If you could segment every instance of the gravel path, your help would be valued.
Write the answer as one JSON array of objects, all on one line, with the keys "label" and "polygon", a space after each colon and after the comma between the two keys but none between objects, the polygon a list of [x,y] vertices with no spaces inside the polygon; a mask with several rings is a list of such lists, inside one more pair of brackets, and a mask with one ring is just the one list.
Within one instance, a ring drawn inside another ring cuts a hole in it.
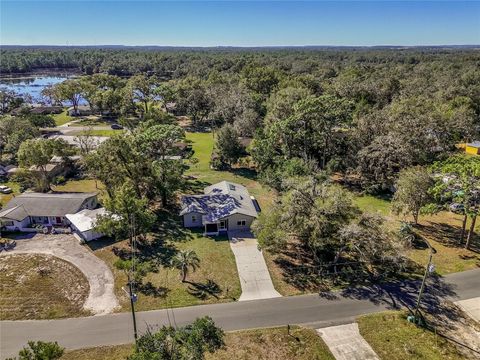
[{"label": "gravel path", "polygon": [[55,256],[67,261],[79,268],[86,277],[89,283],[90,289],[89,295],[84,305],[84,309],[92,311],[96,315],[102,315],[110,313],[120,305],[114,293],[114,278],[112,273],[108,266],[91,252],[88,248],[79,244],[78,240],[71,235],[52,235],[34,234],[29,238],[17,239],[15,249],[5,252],[0,253],[0,255],[9,255],[17,253],[40,254],[46,254]]}]

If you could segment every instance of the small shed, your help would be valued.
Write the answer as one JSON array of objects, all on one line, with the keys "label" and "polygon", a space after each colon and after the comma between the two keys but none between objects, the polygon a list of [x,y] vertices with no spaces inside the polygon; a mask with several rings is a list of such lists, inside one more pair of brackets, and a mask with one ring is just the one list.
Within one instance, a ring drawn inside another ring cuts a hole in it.
[{"label": "small shed", "polygon": [[466,145],[465,150],[467,154],[479,155],[480,153],[480,141],[472,141],[474,142],[468,143]]}]

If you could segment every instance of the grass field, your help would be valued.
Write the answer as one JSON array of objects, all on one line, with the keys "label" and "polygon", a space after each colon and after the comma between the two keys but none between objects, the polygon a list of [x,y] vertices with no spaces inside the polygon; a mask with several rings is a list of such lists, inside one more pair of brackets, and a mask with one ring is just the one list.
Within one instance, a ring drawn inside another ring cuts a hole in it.
[{"label": "grass field", "polygon": [[218,171],[210,169],[210,159],[214,144],[214,139],[212,133],[187,133],[186,136],[188,140],[192,141],[192,147],[194,151],[194,157],[198,159],[198,163],[191,166],[191,168],[187,171],[187,175],[195,176],[200,183],[211,184],[225,180],[239,183],[247,187],[250,193],[256,197],[262,207],[268,206],[273,201],[274,192],[261,185],[256,179],[256,174],[253,170],[247,169],[232,169],[232,171]]},{"label": "grass field", "polygon": [[101,198],[102,193],[105,189],[103,184],[99,181],[97,181],[90,179],[82,179],[80,180],[67,180],[64,184],[60,185],[52,185],[52,190],[60,192],[98,192]]},{"label": "grass field", "polygon": [[92,116],[84,118],[83,118],[70,124],[70,127],[74,127],[93,126],[109,126],[113,123],[101,119],[99,116]]},{"label": "grass field", "polygon": [[58,114],[54,114],[52,115],[54,119],[57,126],[60,126],[65,124],[73,120],[73,118],[69,116],[68,115],[66,110],[65,109],[62,113]]},{"label": "grass field", "polygon": [[430,331],[419,327],[406,321],[406,312],[391,311],[370,315],[363,316],[357,319],[361,334],[381,359],[390,360],[402,360],[406,359],[425,360],[446,360],[463,359],[454,346],[441,337],[436,335]]},{"label": "grass field", "polygon": [[[115,130],[111,129],[107,130],[97,130],[93,129],[95,130],[88,131],[88,134],[92,136],[99,136],[110,137],[114,135],[123,133],[125,131],[123,130]],[[84,135],[86,131],[80,130],[76,131],[73,131],[68,133],[68,135],[73,136],[77,136]]]},{"label": "grass field", "polygon": [[[259,329],[226,333],[225,340],[226,345],[224,349],[218,351],[213,354],[207,353],[206,360],[249,360],[253,359],[264,360],[334,360],[334,358],[322,340],[313,329],[300,328],[296,327],[291,329],[291,335],[288,335],[285,327],[281,328]],[[104,360],[124,360],[132,351],[132,345],[123,345],[121,346],[103,347],[79,350],[67,352],[60,360],[85,360],[89,359]]]},{"label": "grass field", "polygon": [[[464,271],[480,267],[480,252],[465,249],[458,241],[461,233],[462,220],[461,216],[453,213],[444,211],[434,215],[422,215],[419,219],[419,226],[415,229],[418,235],[428,240],[437,251],[433,258],[436,268],[437,273],[442,275],[454,272]],[[396,216],[390,212],[390,202],[387,200],[366,195],[355,197],[356,204],[364,211],[374,212],[376,211],[388,218],[388,225],[394,230],[398,229],[401,220],[408,221],[412,221],[411,217]],[[422,247],[412,249],[409,253],[409,257],[416,262],[420,264],[425,264],[428,260],[429,252],[428,248]],[[476,225],[476,232],[472,244],[472,249],[480,249],[480,239],[479,235],[480,229],[479,220]],[[467,229],[470,224],[470,219],[467,224]]]},{"label": "grass field", "polygon": [[[235,301],[240,296],[241,290],[235,260],[228,241],[224,238],[207,238],[198,233],[186,231],[173,235],[163,242],[161,235],[157,234],[158,238],[151,239],[151,243],[142,249],[142,253],[158,263],[158,271],[148,273],[142,281],[143,285],[139,286],[138,295],[137,310],[142,311],[170,307],[177,307],[211,303]],[[102,259],[111,267],[115,277],[116,294],[120,301],[122,307],[121,311],[128,311],[130,304],[122,289],[126,282],[126,274],[122,271],[115,268],[114,264],[118,257],[114,252],[118,253],[118,249],[128,249],[127,243],[124,241],[103,247],[101,242],[91,243],[96,255]],[[177,251],[186,249],[194,250],[200,259],[200,267],[194,272],[189,273],[186,283],[182,283],[179,270],[169,267],[170,259]]]},{"label": "grass field", "polygon": [[0,271],[2,275],[2,280],[0,284],[0,320],[45,319],[86,316],[90,314],[82,309],[89,292],[89,284],[84,275],[73,265],[56,257],[43,255],[10,255],[2,258],[0,265]]}]

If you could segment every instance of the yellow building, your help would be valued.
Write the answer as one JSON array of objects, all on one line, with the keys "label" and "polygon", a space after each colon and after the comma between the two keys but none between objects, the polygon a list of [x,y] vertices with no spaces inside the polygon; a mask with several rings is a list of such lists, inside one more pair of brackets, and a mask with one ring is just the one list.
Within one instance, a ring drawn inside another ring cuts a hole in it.
[{"label": "yellow building", "polygon": [[474,142],[466,144],[465,149],[466,153],[470,154],[479,155],[480,153],[480,141],[474,141]]}]

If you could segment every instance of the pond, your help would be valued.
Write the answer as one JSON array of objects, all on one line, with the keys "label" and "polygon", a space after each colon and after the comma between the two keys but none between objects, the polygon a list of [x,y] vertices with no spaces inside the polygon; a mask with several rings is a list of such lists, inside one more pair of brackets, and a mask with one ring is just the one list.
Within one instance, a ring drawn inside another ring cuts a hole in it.
[{"label": "pond", "polygon": [[75,77],[75,75],[61,74],[54,73],[56,74],[51,74],[23,75],[7,77],[0,77],[0,88],[7,88],[8,90],[12,90],[21,95],[30,95],[35,103],[42,100],[41,91],[46,87],[62,82],[67,79]]}]

